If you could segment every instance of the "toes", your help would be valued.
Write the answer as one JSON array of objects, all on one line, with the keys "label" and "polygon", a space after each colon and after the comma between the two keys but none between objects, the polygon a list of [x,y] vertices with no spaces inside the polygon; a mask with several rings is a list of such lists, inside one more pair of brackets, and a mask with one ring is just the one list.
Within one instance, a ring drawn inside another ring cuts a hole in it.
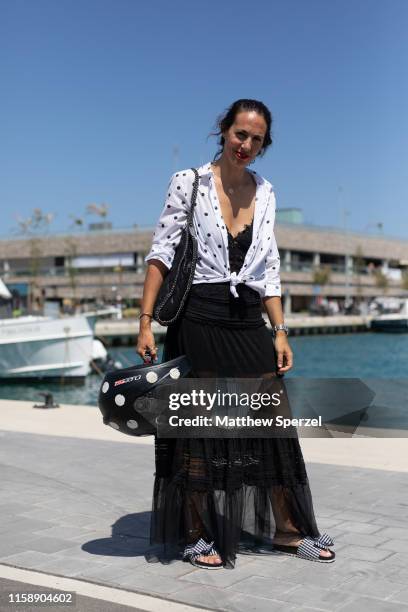
[{"label": "toes", "polygon": [[221,563],[221,558],[218,556],[211,555],[209,556],[203,556],[203,555],[198,558],[198,560],[201,562],[211,564],[217,564]]}]

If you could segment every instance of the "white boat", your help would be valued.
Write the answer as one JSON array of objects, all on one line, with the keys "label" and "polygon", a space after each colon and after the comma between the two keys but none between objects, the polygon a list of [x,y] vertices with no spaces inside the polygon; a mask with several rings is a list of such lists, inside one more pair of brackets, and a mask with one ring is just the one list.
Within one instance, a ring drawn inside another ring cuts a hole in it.
[{"label": "white boat", "polygon": [[12,298],[12,295],[2,280],[1,278],[0,280],[0,297],[6,300],[8,300]]},{"label": "white boat", "polygon": [[85,311],[81,313],[87,318],[90,326],[95,331],[96,322],[103,319],[119,319],[121,316],[121,311],[118,307],[112,306],[101,308],[91,311]]},{"label": "white boat", "polygon": [[64,380],[73,382],[83,381],[90,371],[90,362],[92,358],[93,340],[93,332],[86,318],[82,315],[60,318],[33,316],[29,315],[20,317],[0,320],[0,379],[7,379],[19,381],[28,380]]},{"label": "white boat", "polygon": [[408,299],[404,299],[399,312],[383,314],[375,317],[371,320],[371,329],[375,331],[397,333],[401,333],[408,332]]}]

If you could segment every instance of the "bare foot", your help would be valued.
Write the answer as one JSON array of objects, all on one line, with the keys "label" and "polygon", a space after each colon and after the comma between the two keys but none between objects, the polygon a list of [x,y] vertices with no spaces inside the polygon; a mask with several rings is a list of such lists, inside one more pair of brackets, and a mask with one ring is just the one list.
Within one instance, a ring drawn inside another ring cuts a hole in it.
[{"label": "bare foot", "polygon": [[325,557],[332,557],[332,551],[331,553],[330,549],[321,549],[320,552],[320,556]]},{"label": "bare foot", "polygon": [[[279,545],[279,544],[287,546],[293,546],[297,547],[302,543],[303,539],[301,539],[291,540],[290,537],[280,536],[278,536],[273,539],[273,543]],[[320,549],[320,555],[323,557],[328,558],[332,557],[332,551],[329,549]]]},{"label": "bare foot", "polygon": [[197,561],[215,565],[222,563],[222,560],[219,555],[211,555],[205,556],[207,555],[202,555],[197,558]]}]

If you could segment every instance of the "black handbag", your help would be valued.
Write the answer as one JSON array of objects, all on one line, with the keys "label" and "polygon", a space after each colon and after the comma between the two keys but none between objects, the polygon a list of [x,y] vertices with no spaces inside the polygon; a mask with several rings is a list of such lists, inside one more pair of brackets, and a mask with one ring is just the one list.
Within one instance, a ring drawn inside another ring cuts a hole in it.
[{"label": "black handbag", "polygon": [[171,268],[165,277],[159,291],[153,311],[154,319],[162,325],[167,326],[175,322],[181,314],[194,278],[198,250],[197,239],[193,223],[194,209],[197,197],[199,178],[198,172],[195,168],[191,168],[195,175],[191,197],[191,204],[186,223],[182,231],[179,244],[176,249],[173,261]]}]

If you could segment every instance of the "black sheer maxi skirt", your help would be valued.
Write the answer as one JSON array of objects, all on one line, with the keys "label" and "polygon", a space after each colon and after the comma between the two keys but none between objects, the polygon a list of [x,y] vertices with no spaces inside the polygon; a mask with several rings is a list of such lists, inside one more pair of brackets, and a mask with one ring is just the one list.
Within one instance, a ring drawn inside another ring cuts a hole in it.
[{"label": "black sheer maxi skirt", "polygon": [[[234,567],[237,552],[273,551],[273,536],[296,539],[307,535],[315,537],[320,535],[316,523],[306,470],[298,438],[165,439],[155,437],[155,459],[156,465],[151,518],[150,542],[154,549],[147,557],[148,561],[168,562],[172,559],[179,558],[186,544],[196,542],[201,536],[208,542],[213,541],[227,568]],[[259,293],[241,284],[238,289],[239,298],[232,297],[227,283],[193,285],[183,317],[168,329],[165,341],[163,360],[168,360],[185,353],[193,367],[192,377],[260,377],[266,375],[276,375],[276,361],[273,340],[262,317]]]}]

